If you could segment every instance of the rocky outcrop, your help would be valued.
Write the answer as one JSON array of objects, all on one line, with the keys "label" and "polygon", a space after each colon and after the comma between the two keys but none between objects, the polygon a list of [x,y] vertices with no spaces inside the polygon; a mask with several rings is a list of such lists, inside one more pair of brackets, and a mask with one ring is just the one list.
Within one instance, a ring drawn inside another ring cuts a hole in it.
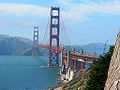
[{"label": "rocky outcrop", "polygon": [[112,58],[111,59],[110,66],[109,67],[108,76],[105,86],[104,90],[120,90],[120,32],[119,32],[116,39],[115,47]]}]

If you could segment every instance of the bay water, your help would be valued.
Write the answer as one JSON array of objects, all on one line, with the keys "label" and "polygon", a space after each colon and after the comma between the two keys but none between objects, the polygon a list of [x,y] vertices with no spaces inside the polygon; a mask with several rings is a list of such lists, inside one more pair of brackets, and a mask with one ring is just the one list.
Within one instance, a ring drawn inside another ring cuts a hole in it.
[{"label": "bay water", "polygon": [[38,57],[26,56],[0,56],[0,90],[43,90],[48,87],[54,86],[55,85],[59,82],[60,82],[59,76],[56,74],[59,72],[59,68],[54,67],[53,69],[53,67],[49,68],[47,66],[47,62],[48,58],[43,56]]}]

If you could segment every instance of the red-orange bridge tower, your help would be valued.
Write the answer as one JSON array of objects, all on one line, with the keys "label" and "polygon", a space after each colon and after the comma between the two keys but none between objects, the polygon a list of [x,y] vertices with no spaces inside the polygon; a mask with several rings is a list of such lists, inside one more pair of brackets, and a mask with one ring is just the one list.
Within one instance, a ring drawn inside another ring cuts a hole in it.
[{"label": "red-orange bridge tower", "polygon": [[[60,8],[58,7],[51,7],[50,18],[50,36],[49,41],[50,39],[49,44],[50,45],[46,45],[40,44],[38,43],[39,39],[39,28],[38,27],[34,27],[34,32],[33,43],[34,41],[33,48],[34,46],[33,52],[34,57],[37,53],[35,52],[37,52],[37,48],[48,48],[49,50],[48,67],[49,66],[58,66],[59,65],[58,61],[59,57],[60,50],[61,51],[59,43],[59,38],[60,24]],[[54,45],[53,43],[54,41]]]}]

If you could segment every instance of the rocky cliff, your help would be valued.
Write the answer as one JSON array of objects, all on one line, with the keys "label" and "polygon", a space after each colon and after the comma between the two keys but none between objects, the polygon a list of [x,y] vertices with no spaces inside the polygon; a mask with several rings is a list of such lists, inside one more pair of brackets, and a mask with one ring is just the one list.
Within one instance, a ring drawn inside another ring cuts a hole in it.
[{"label": "rocky cliff", "polygon": [[115,47],[112,58],[111,59],[110,66],[109,67],[108,76],[105,86],[104,90],[120,90],[120,32],[119,32],[116,39]]}]

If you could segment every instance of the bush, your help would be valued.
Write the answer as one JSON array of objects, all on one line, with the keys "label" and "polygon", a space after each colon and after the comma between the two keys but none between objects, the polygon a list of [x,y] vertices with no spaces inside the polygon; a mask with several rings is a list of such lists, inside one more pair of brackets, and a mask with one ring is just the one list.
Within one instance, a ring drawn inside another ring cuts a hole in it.
[{"label": "bush", "polygon": [[114,46],[111,46],[109,50],[110,51],[105,54],[100,56],[98,60],[94,62],[93,63],[93,64],[90,70],[89,74],[89,78],[87,82],[87,86],[86,86],[85,90],[104,90],[105,83],[107,78],[108,71],[111,58],[113,52]]}]

